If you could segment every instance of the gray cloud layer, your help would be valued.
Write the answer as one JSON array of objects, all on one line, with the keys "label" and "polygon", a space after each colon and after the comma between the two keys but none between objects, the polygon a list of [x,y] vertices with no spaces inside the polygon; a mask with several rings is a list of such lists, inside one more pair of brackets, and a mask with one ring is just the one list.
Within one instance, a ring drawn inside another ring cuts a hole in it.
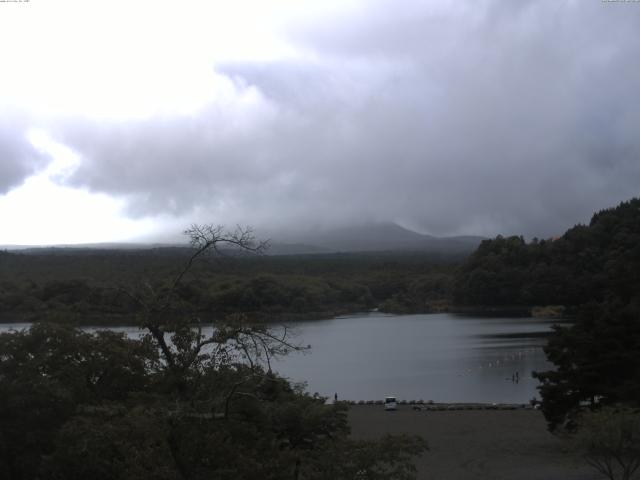
[{"label": "gray cloud layer", "polygon": [[26,137],[28,125],[23,116],[6,112],[0,115],[0,195],[5,193],[22,182],[28,176],[44,163],[45,159],[33,146]]},{"label": "gray cloud layer", "polygon": [[[519,233],[544,237],[561,233],[573,223],[587,221],[591,212],[638,194],[640,175],[640,8],[637,4],[555,1],[531,2],[455,2],[435,12],[422,8],[422,2],[365,2],[366,8],[318,24],[290,26],[289,39],[309,53],[304,60],[217,65],[217,72],[234,82],[235,99],[225,104],[210,104],[194,115],[110,123],[69,120],[56,126],[55,135],[82,155],[84,162],[70,182],[130,199],[129,214],[136,216],[170,212],[187,217],[200,214],[206,220],[280,226],[393,220],[435,235]],[[25,172],[24,153],[14,145],[7,155],[1,139],[11,137],[0,124],[0,153],[11,160],[0,165],[4,189]]]}]

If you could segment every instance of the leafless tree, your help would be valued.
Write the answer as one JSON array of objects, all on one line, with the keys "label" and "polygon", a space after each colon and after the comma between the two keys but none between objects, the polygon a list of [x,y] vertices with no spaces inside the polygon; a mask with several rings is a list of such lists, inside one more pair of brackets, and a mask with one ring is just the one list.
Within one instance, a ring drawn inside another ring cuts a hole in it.
[{"label": "leafless tree", "polygon": [[150,338],[159,347],[165,368],[181,372],[191,369],[197,370],[240,361],[248,363],[252,369],[262,363],[271,372],[271,360],[273,356],[283,355],[303,348],[289,341],[289,333],[286,328],[276,331],[264,325],[255,325],[242,315],[231,315],[223,322],[218,322],[209,336],[203,334],[202,323],[199,318],[183,318],[170,310],[180,301],[179,288],[199,258],[209,254],[224,255],[226,249],[253,254],[262,254],[268,246],[268,242],[256,242],[252,228],[238,226],[232,231],[228,231],[221,225],[193,225],[183,233],[188,237],[193,251],[175,276],[167,285],[154,286],[152,282],[147,281],[137,288],[121,288],[121,292],[128,296],[138,308],[141,327],[147,331]]}]

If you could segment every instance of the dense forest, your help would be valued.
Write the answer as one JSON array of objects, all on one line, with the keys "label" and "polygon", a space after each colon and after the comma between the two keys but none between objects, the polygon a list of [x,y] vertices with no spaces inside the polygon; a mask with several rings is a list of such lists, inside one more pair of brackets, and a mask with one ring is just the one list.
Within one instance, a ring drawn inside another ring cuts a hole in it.
[{"label": "dense forest", "polygon": [[575,307],[590,301],[603,301],[614,297],[625,303],[640,292],[640,200],[633,199],[614,208],[601,211],[593,215],[589,225],[576,225],[559,238],[546,240],[533,239],[529,244],[521,237],[500,237],[483,241],[478,248],[461,266],[453,284],[453,299],[456,304],[493,306],[510,305],[564,305],[568,307]]},{"label": "dense forest", "polygon": [[[256,319],[308,319],[376,309],[391,313],[423,313],[470,308],[474,309],[516,307],[510,311],[528,312],[533,306],[562,305],[566,314],[575,314],[579,306],[589,301],[601,301],[614,296],[626,303],[640,287],[640,269],[636,268],[640,254],[640,235],[638,231],[638,200],[632,200],[614,208],[595,213],[589,225],[576,225],[559,238],[526,242],[522,237],[501,237],[483,241],[471,256],[433,254],[414,252],[380,252],[302,255],[236,255],[207,257],[195,266],[181,286],[182,311],[208,318],[220,318],[230,313],[246,313]],[[142,282],[156,289],[171,277],[190,252],[189,248],[162,248],[142,250],[36,249],[25,252],[0,252],[0,319],[6,321],[72,319],[79,323],[130,323],[135,309],[130,298],[122,292]]]},{"label": "dense forest", "polygon": [[[394,253],[386,252],[280,256],[260,255],[228,255],[208,256],[195,265],[181,285],[181,312],[208,318],[219,318],[231,313],[244,313],[256,319],[300,319],[330,316],[343,313],[368,311],[376,308],[382,311],[402,313],[439,311],[448,308],[453,274],[460,257],[417,253]],[[141,284],[158,289],[172,277],[191,252],[189,248],[161,248],[145,250],[35,249],[28,252],[0,252],[0,318],[6,321],[72,319],[79,323],[131,323],[135,305],[124,292]]]},{"label": "dense forest", "polygon": [[212,479],[345,479],[362,478],[415,480],[414,458],[428,449],[424,439],[404,435],[365,440],[350,439],[345,404],[326,405],[324,398],[310,394],[272,371],[270,359],[301,349],[286,334],[237,314],[216,323],[216,329],[206,336],[189,316],[180,315],[184,280],[205,253],[224,243],[235,244],[248,251],[255,250],[250,237],[204,226],[189,231],[194,249],[170,279],[156,289],[145,281],[125,291],[133,304],[142,338],[132,339],[109,330],[87,333],[74,325],[39,322],[27,329],[0,334],[0,477],[14,480],[47,479],[199,480]]},{"label": "dense forest", "polygon": [[533,374],[541,382],[542,408],[551,429],[562,427],[573,430],[580,424],[580,415],[584,408],[597,409],[604,405],[640,408],[640,199],[636,198],[595,214],[588,225],[579,225],[569,229],[561,238],[526,243],[522,237],[499,238],[482,242],[477,251],[468,258],[459,269],[453,287],[453,298],[456,303],[479,305],[537,305],[559,304],[567,307],[574,322],[568,327],[557,326],[545,349],[548,359],[555,365],[555,369]]}]

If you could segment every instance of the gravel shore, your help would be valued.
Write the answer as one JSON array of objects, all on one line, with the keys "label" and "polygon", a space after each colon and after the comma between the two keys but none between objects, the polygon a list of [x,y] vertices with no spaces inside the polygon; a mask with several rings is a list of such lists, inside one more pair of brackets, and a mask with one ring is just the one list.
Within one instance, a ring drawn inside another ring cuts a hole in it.
[{"label": "gravel shore", "polygon": [[602,478],[586,465],[583,460],[569,450],[564,442],[548,433],[542,412],[534,410],[490,410],[416,411],[410,406],[400,406],[398,411],[388,413],[380,405],[356,405],[350,407],[349,416],[353,437],[366,439],[379,437],[385,434],[414,434],[423,436],[428,442],[430,451],[417,461],[418,479],[440,480],[503,479],[534,480],[598,480]]}]

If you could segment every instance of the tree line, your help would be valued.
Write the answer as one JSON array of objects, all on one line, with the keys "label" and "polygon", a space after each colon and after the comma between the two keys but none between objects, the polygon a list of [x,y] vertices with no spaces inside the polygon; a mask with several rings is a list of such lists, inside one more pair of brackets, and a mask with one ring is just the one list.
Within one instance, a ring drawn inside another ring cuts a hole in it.
[{"label": "tree line", "polygon": [[[243,313],[257,319],[287,319],[324,318],[338,314],[367,311],[375,308],[392,313],[429,312],[446,308],[450,301],[450,288],[457,257],[436,257],[425,254],[348,254],[293,256],[221,256],[202,258],[180,282],[181,304],[174,307],[206,317],[221,318],[231,313]],[[168,281],[176,272],[176,266],[188,259],[188,250],[182,248],[130,251],[39,250],[25,254],[9,253],[0,254],[0,320],[41,320],[74,319],[79,323],[109,324],[130,322],[136,307],[131,298],[123,294],[121,287],[131,285],[143,279],[150,283]]]},{"label": "tree line", "polygon": [[524,241],[522,237],[500,237],[482,242],[478,249],[460,267],[454,282],[453,301],[464,304],[497,305],[537,305],[560,304],[567,307],[573,321],[570,327],[556,327],[545,349],[548,359],[556,366],[554,370],[534,374],[541,382],[542,408],[551,429],[562,427],[575,428],[583,408],[597,409],[604,406],[640,407],[640,199],[634,198],[615,207],[595,213],[588,225],[577,225],[557,239]]},{"label": "tree line", "polygon": [[549,305],[558,304],[576,307],[590,301],[601,302],[614,297],[626,303],[636,296],[640,285],[640,273],[637,269],[640,247],[638,198],[622,203],[617,207],[596,213],[588,225],[577,225],[558,238],[526,242],[521,236],[503,237],[483,241],[475,252],[460,266],[453,285],[453,299],[456,304],[479,305]]}]

